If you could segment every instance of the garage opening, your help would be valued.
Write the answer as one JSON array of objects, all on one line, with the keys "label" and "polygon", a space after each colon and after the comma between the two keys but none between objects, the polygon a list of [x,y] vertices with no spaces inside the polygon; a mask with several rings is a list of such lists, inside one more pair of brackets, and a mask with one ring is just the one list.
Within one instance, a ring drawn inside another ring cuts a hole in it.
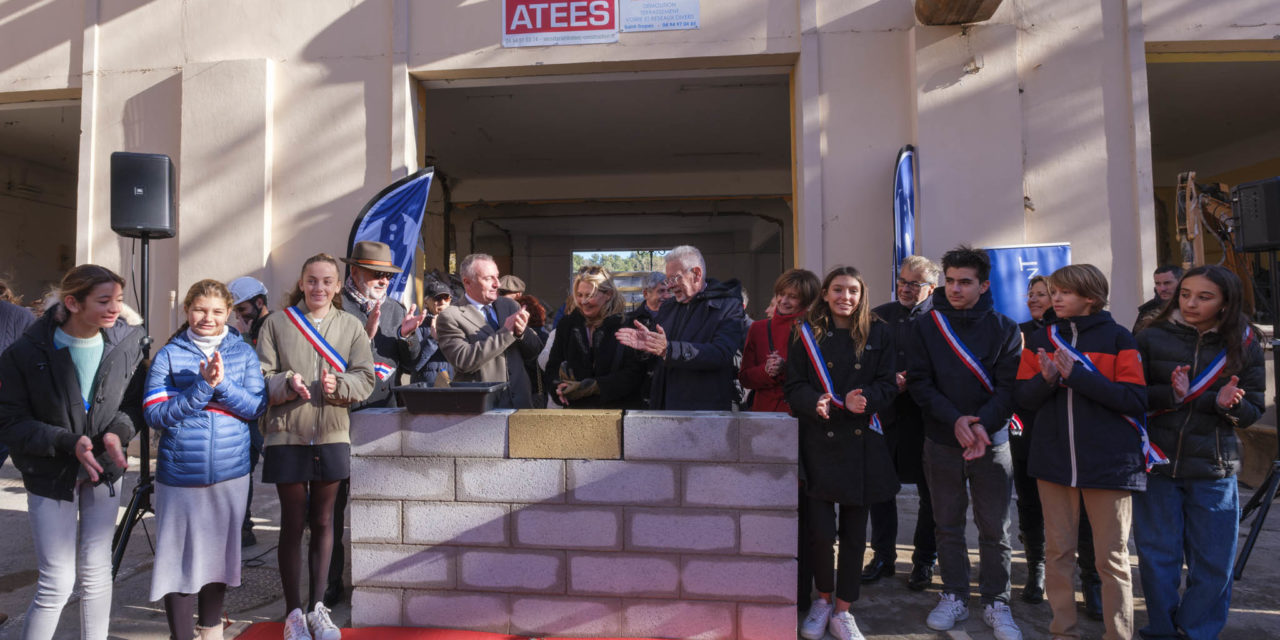
[{"label": "garage opening", "polygon": [[522,277],[531,292],[554,307],[566,298],[575,254],[663,250],[682,244],[696,245],[707,259],[709,276],[719,280],[738,279],[750,296],[749,314],[758,317],[766,307],[773,279],[793,263],[792,163],[789,67],[752,69],[593,74],[526,78],[424,81],[422,102],[426,163],[435,166],[449,187],[448,216],[437,225],[447,252],[459,256],[478,250],[495,256],[502,271]]},{"label": "garage opening", "polygon": [[78,99],[48,102],[0,104],[0,230],[0,275],[27,306],[38,302],[48,290],[59,282],[63,273],[73,267],[75,258],[77,178],[80,131],[80,105]]}]

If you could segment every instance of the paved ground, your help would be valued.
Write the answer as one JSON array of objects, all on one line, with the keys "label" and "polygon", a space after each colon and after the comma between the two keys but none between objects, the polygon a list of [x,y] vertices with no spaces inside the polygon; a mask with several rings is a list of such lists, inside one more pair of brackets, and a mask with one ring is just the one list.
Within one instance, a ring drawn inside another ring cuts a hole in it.
[{"label": "paved ground", "polygon": [[[924,618],[937,599],[937,586],[922,594],[909,591],[905,585],[905,573],[909,568],[909,538],[915,515],[916,495],[910,486],[899,497],[901,523],[900,530],[898,575],[863,589],[862,597],[854,606],[855,616],[867,638],[912,640],[933,638],[984,639],[993,637],[977,615],[949,634],[932,632],[924,625]],[[0,470],[0,530],[8,539],[0,559],[0,611],[10,614],[10,620],[0,627],[0,640],[20,637],[22,619],[34,587],[36,576],[26,510],[26,496],[16,471],[10,463]],[[253,509],[260,544],[246,550],[243,586],[228,593],[228,614],[234,623],[227,635],[233,637],[253,622],[280,619],[284,613],[279,594],[275,545],[279,510],[272,487],[258,485]],[[1268,518],[1243,580],[1236,582],[1231,619],[1221,638],[1239,640],[1280,637],[1280,508]],[[145,530],[137,528],[116,583],[111,638],[134,640],[163,640],[169,637],[161,606],[148,600],[152,557]],[[1049,610],[1047,603],[1028,605],[1016,599],[1017,587],[1025,577],[1025,563],[1015,535],[1013,578],[1015,586],[1014,614],[1028,639],[1048,637]],[[78,606],[74,595],[63,616],[57,639],[78,639]],[[1082,617],[1082,630],[1087,638],[1101,637],[1102,625]],[[350,622],[349,608],[345,603],[336,609],[334,619],[342,626]],[[1139,592],[1135,594],[1136,616],[1140,626],[1145,620],[1144,604]],[[126,481],[126,502],[137,479],[134,473]],[[1252,490],[1242,486],[1242,499],[1252,495]],[[976,570],[976,548],[971,549]],[[970,540],[976,541],[976,531],[971,531]],[[1135,589],[1140,591],[1135,571]],[[143,521],[151,526],[151,516]]]}]

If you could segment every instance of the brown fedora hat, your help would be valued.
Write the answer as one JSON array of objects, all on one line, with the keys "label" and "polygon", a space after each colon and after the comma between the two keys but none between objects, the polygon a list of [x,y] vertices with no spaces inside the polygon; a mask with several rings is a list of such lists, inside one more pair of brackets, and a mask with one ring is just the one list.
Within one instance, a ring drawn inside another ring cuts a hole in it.
[{"label": "brown fedora hat", "polygon": [[375,271],[397,273],[402,273],[401,269],[394,264],[392,251],[387,244],[375,241],[360,241],[355,244],[350,257],[341,259],[345,263],[351,265],[358,266]]}]

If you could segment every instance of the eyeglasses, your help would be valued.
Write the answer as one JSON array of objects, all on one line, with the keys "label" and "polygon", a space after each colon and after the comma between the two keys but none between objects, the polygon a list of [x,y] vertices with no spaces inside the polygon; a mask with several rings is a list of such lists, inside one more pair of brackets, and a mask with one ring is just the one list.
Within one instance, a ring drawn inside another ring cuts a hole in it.
[{"label": "eyeglasses", "polygon": [[606,272],[605,268],[597,265],[584,265],[578,269],[577,274],[580,275],[598,275]]},{"label": "eyeglasses", "polygon": [[933,286],[933,283],[927,282],[910,282],[900,278],[896,279],[897,287],[905,287],[911,290],[917,291],[926,287]]},{"label": "eyeglasses", "polygon": [[391,272],[386,272],[370,270],[370,278],[374,280],[386,279],[389,280],[394,278],[396,274]]},{"label": "eyeglasses", "polygon": [[682,281],[684,274],[689,272],[689,269],[685,269],[673,276],[667,278],[664,283],[668,288],[678,286]]}]

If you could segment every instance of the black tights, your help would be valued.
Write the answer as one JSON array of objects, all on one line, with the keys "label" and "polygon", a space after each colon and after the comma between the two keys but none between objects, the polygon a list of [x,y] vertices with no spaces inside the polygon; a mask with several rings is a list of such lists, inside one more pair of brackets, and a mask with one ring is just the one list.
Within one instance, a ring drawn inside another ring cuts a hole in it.
[{"label": "black tights", "polygon": [[[278,551],[278,560],[286,607],[286,615],[294,609],[309,610],[322,600],[327,581],[329,565],[333,542],[333,509],[339,485],[338,481],[327,482],[313,481],[309,485],[302,483],[276,484],[281,508],[281,526]],[[310,524],[310,540],[308,552],[310,590],[308,606],[304,606],[301,594],[301,543],[304,526]]]},{"label": "black tights", "polygon": [[198,594],[187,594],[172,592],[165,595],[163,599],[166,616],[172,638],[185,640],[192,638],[195,634],[193,615],[198,606],[198,624],[202,627],[212,627],[222,624],[222,614],[227,585],[223,583],[209,583],[202,586]]}]

